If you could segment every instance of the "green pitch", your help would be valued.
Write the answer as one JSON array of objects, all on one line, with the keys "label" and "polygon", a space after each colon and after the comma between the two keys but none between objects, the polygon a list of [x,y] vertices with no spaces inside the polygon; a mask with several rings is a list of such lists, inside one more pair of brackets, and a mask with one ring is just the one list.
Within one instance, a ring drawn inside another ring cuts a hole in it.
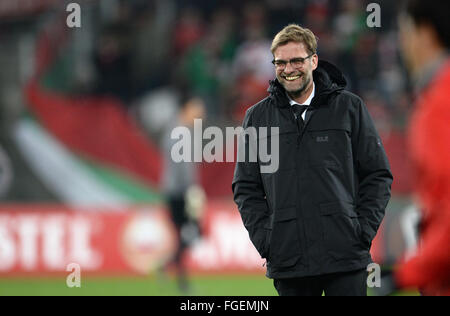
[{"label": "green pitch", "polygon": [[48,296],[96,296],[100,295],[111,296],[176,296],[180,295],[209,296],[270,296],[277,295],[273,285],[272,281],[262,276],[229,276],[224,275],[220,276],[194,276],[190,277],[190,288],[188,292],[183,292],[179,290],[175,279],[169,276],[164,278],[151,277],[121,278],[100,278],[86,277],[81,279],[81,288],[70,288],[66,285],[66,281],[65,277],[57,278],[48,278],[42,279],[38,278],[28,279],[0,279],[0,296],[18,295],[21,296],[33,296],[37,295]]},{"label": "green pitch", "polygon": [[[276,296],[277,294],[273,286],[273,282],[263,276],[247,275],[234,275],[232,276],[222,275],[220,276],[192,276],[190,279],[190,288],[189,292],[181,292],[178,288],[176,280],[172,277],[159,278],[155,277],[127,278],[96,278],[90,277],[82,278],[80,288],[70,288],[66,285],[66,281],[65,277],[53,278],[11,279],[13,278],[0,279],[0,296],[119,296],[177,296],[181,295],[204,296]],[[415,292],[400,292],[395,295],[419,295]],[[371,295],[370,288],[367,294]]]}]

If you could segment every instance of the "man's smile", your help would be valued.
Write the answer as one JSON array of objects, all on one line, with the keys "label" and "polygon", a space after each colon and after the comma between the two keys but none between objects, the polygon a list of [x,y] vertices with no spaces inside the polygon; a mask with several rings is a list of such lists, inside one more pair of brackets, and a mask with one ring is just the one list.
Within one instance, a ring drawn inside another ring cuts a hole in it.
[{"label": "man's smile", "polygon": [[286,77],[284,78],[289,81],[293,81],[299,79],[300,78],[299,74],[298,76]]},{"label": "man's smile", "polygon": [[294,81],[301,78],[302,77],[299,73],[299,75],[291,76],[280,76],[287,81]]}]

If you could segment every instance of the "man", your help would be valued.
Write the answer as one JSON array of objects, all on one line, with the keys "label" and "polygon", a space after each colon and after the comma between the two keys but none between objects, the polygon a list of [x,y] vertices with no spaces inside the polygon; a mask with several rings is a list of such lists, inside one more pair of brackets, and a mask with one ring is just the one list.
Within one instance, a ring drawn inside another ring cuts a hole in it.
[{"label": "man", "polygon": [[366,295],[367,264],[371,263],[370,248],[384,215],[385,208],[390,198],[390,187],[393,179],[383,146],[368,112],[362,100],[344,89],[347,83],[341,72],[330,63],[318,60],[316,38],[310,30],[291,24],[275,36],[272,45],[276,75],[269,88],[270,96],[256,104],[246,112],[243,127],[279,127],[279,169],[272,174],[260,172],[261,162],[237,162],[232,187],[240,213],[251,240],[261,256],[267,260],[267,276],[274,279],[274,285],[280,295],[346,295]]},{"label": "man", "polygon": [[180,127],[192,129],[194,124],[194,119],[203,119],[205,115],[205,106],[203,100],[197,97],[192,96],[186,92],[182,92],[180,106],[180,110],[177,117],[167,127],[162,143],[165,155],[165,165],[162,186],[166,199],[167,205],[177,232],[178,242],[177,249],[171,262],[167,263],[163,269],[167,268],[170,264],[174,263],[176,270],[179,289],[184,293],[188,293],[190,289],[187,278],[187,272],[183,262],[183,256],[188,248],[200,235],[199,222],[205,198],[203,191],[198,184],[198,172],[196,164],[188,161],[176,162],[173,160],[172,153],[174,146],[179,140],[173,138],[172,133],[175,128]]},{"label": "man", "polygon": [[415,79],[418,98],[410,123],[409,132],[410,155],[413,164],[415,192],[421,205],[423,221],[421,227],[421,241],[417,255],[399,266],[396,276],[397,284],[402,287],[419,287],[422,293],[428,295],[450,295],[450,100],[450,59],[448,54],[450,45],[450,20],[448,16],[450,9],[450,2],[445,2],[412,0],[407,2],[406,9],[400,19],[400,35],[403,55],[407,65]]},{"label": "man", "polygon": [[12,182],[13,178],[13,172],[10,160],[7,153],[3,148],[1,144],[0,146],[0,200],[7,194]]}]

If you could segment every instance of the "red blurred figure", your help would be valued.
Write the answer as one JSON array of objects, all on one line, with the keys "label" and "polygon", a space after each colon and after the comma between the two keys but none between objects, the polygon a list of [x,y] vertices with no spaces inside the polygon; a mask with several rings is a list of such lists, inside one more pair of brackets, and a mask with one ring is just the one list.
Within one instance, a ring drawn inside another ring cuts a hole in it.
[{"label": "red blurred figure", "polygon": [[418,287],[424,295],[450,295],[450,88],[450,59],[448,53],[450,39],[449,34],[450,26],[448,16],[450,9],[449,2],[412,0],[408,2],[405,12],[400,19],[400,30],[403,55],[408,66],[417,81],[418,97],[413,115],[410,122],[409,133],[410,152],[415,178],[415,191],[422,207],[422,222],[420,234],[421,240],[417,254],[412,258],[400,264],[396,274],[397,285],[401,287]]},{"label": "red blurred figure", "polygon": [[174,40],[174,45],[177,56],[181,56],[191,47],[201,39],[204,34],[203,28],[203,23],[201,15],[199,11],[193,7],[187,7],[181,12],[175,29]]}]

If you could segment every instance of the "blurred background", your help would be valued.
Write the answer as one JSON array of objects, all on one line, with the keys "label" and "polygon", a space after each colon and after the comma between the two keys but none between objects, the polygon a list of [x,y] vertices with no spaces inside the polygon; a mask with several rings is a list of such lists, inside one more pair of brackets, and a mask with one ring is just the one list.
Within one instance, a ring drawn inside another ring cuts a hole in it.
[{"label": "blurred background", "polygon": [[[178,237],[166,205],[162,183],[166,169],[164,139],[168,127],[175,122],[188,95],[195,96],[204,106],[203,126],[234,127],[240,126],[246,110],[267,95],[268,81],[275,78],[270,47],[273,36],[289,23],[297,23],[311,29],[319,38],[319,58],[331,61],[343,71],[349,83],[349,89],[364,99],[382,137],[394,173],[393,197],[386,212],[386,218],[373,246],[374,261],[389,269],[401,254],[414,248],[415,238],[411,228],[418,219],[410,195],[411,186],[405,140],[405,129],[412,104],[411,85],[399,54],[396,16],[400,5],[397,1],[378,0],[381,7],[381,28],[369,28],[366,22],[368,1],[350,0],[262,0],[258,1],[228,0],[84,0],[72,1],[50,0],[0,0],[0,295],[19,294],[103,294],[176,295],[183,293],[177,285],[170,266],[162,273],[159,268],[170,262],[175,252]],[[275,295],[271,280],[265,279],[263,263],[251,244],[232,199],[231,184],[234,168],[233,162],[198,163],[198,184],[205,192],[204,212],[198,220],[202,233],[183,256],[194,295]],[[82,286],[79,290],[66,287],[66,267],[71,262],[81,266]],[[73,1],[81,7],[81,27],[68,28],[66,7]],[[224,143],[224,152],[235,145]]]}]

